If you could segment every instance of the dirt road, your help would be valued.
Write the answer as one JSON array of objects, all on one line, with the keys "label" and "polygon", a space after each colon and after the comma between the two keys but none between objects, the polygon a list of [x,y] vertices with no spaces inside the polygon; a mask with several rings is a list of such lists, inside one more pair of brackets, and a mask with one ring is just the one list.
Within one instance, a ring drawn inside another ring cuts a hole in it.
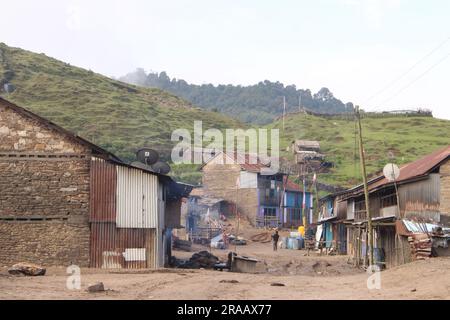
[{"label": "dirt road", "polygon": [[[450,258],[436,258],[412,263],[381,272],[381,289],[368,290],[367,285],[368,274],[353,268],[348,264],[346,256],[304,256],[304,251],[290,250],[280,250],[274,256],[267,248],[267,244],[253,244],[237,248],[239,253],[255,256],[266,261],[269,272],[265,274],[245,274],[204,270],[165,269],[158,270],[114,271],[91,269],[82,269],[81,274],[81,290],[67,290],[66,285],[67,276],[65,268],[49,268],[46,275],[42,277],[20,277],[8,275],[5,268],[0,270],[0,299],[217,299],[450,299]],[[108,290],[102,293],[88,293],[84,290],[88,284],[102,280]],[[178,257],[191,255],[191,253],[174,252]],[[215,254],[224,257],[227,252],[215,250]],[[273,282],[281,283],[286,286],[270,286]],[[223,280],[237,280],[237,283],[221,282]]]}]

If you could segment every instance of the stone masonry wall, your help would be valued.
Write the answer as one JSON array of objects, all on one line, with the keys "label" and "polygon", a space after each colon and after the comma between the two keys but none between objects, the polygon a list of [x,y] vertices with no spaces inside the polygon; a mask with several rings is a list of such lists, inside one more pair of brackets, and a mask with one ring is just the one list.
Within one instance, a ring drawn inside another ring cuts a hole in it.
[{"label": "stone masonry wall", "polygon": [[257,189],[240,189],[236,190],[236,182],[241,170],[240,165],[230,164],[209,164],[203,167],[203,174],[202,181],[205,194],[224,199],[235,204],[237,202],[238,210],[252,225],[256,225],[256,218],[258,207]]},{"label": "stone masonry wall", "polygon": [[43,126],[41,122],[30,118],[20,114],[8,107],[4,106],[0,103],[0,152],[39,152],[44,153],[48,152],[56,154],[65,153],[89,153],[86,147],[73,141],[63,136],[58,132],[50,128]]},{"label": "stone masonry wall", "polygon": [[90,150],[82,144],[34,119],[25,116],[0,103],[0,265],[9,265],[23,261],[48,265],[67,265],[75,263],[81,266],[89,266],[89,186]]},{"label": "stone masonry wall", "polygon": [[89,267],[89,245],[90,233],[88,224],[71,223],[70,221],[54,221],[19,222],[11,221],[0,221],[0,240],[1,244],[0,255],[0,266],[9,266],[19,262],[27,262],[40,264],[46,266],[56,265],[65,266],[75,264],[81,267]]}]

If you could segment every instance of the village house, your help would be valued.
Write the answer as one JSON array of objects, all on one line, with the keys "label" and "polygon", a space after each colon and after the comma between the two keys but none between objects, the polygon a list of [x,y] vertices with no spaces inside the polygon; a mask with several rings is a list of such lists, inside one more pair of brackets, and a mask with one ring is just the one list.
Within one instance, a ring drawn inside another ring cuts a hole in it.
[{"label": "village house", "polygon": [[322,239],[322,246],[328,251],[332,251],[339,254],[347,254],[347,229],[344,223],[347,217],[347,201],[340,201],[340,193],[336,193],[327,196],[319,200],[319,214],[317,222],[319,235]]},{"label": "village house", "polygon": [[294,159],[296,163],[301,164],[308,162],[315,161],[321,162],[324,158],[324,155],[320,153],[320,144],[318,141],[302,140],[294,140],[291,145],[292,151],[294,155]]},{"label": "village house", "polygon": [[235,204],[240,215],[256,227],[280,227],[287,226],[291,227],[303,224],[303,217],[305,212],[310,212],[312,205],[312,194],[307,193],[307,201],[303,210],[303,190],[293,186],[293,182],[289,182],[287,189],[285,183],[286,175],[280,172],[269,175],[261,174],[262,170],[270,167],[270,162],[258,156],[241,153],[220,152],[202,167],[202,181],[205,195],[222,199]]},{"label": "village house", "polygon": [[[398,178],[394,181],[390,181],[383,176],[375,177],[368,182],[369,192],[369,203],[374,229],[374,252],[376,260],[389,267],[405,263],[421,257],[431,255],[433,231],[439,225],[444,228],[449,226],[450,220],[450,146],[438,150],[418,160],[402,166]],[[342,225],[347,227],[347,251],[352,257],[357,265],[366,264],[366,253],[368,241],[367,224],[367,215],[365,203],[363,186],[360,185],[322,199],[322,213],[321,222],[336,220]],[[342,241],[344,236],[327,235],[325,230],[325,239],[330,239]],[[346,210],[345,220],[342,218]]]},{"label": "village house", "polygon": [[75,264],[81,267],[116,268],[155,268],[165,266],[170,254],[166,239],[170,230],[179,226],[181,198],[189,193],[190,189],[176,183],[170,177],[124,163],[118,157],[49,121],[0,97],[0,239],[2,243],[0,250],[0,265],[9,265],[22,261],[47,265],[66,265]]}]

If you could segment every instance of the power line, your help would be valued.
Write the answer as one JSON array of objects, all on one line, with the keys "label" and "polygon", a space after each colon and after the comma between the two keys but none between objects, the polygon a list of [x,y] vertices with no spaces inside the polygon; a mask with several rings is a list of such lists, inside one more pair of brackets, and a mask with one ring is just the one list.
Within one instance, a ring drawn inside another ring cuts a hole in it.
[{"label": "power line", "polygon": [[447,55],[442,58],[441,59],[426,70],[417,77],[411,81],[394,94],[389,97],[383,101],[382,102],[381,104],[383,104],[389,101],[397,96],[413,84],[424,76],[429,72],[440,64],[447,59],[450,55],[450,53],[447,54]]},{"label": "power line", "polygon": [[403,78],[408,74],[417,66],[425,60],[443,46],[450,40],[450,37],[447,37],[445,40],[427,54],[415,63],[406,71],[399,76],[395,78],[385,86],[381,89],[368,98],[364,103],[365,104],[370,101],[375,97],[385,91],[394,84],[396,83]]}]

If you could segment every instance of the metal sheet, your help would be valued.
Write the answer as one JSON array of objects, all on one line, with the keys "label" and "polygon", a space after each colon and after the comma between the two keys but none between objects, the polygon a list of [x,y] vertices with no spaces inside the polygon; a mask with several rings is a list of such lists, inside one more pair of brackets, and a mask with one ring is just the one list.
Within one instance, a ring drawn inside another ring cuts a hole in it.
[{"label": "metal sheet", "polygon": [[157,229],[116,228],[115,223],[109,223],[97,222],[91,224],[91,267],[111,269],[120,268],[134,269],[141,268],[157,268],[163,266],[163,260],[159,259],[162,238],[157,239]]},{"label": "metal sheet", "polygon": [[90,178],[90,222],[114,222],[116,219],[116,190],[117,178],[115,165],[98,158],[93,157],[91,161]]},{"label": "metal sheet", "polygon": [[121,166],[117,166],[117,213],[116,222],[118,228],[157,228],[161,219],[158,210],[158,176],[145,173],[140,170]]}]

